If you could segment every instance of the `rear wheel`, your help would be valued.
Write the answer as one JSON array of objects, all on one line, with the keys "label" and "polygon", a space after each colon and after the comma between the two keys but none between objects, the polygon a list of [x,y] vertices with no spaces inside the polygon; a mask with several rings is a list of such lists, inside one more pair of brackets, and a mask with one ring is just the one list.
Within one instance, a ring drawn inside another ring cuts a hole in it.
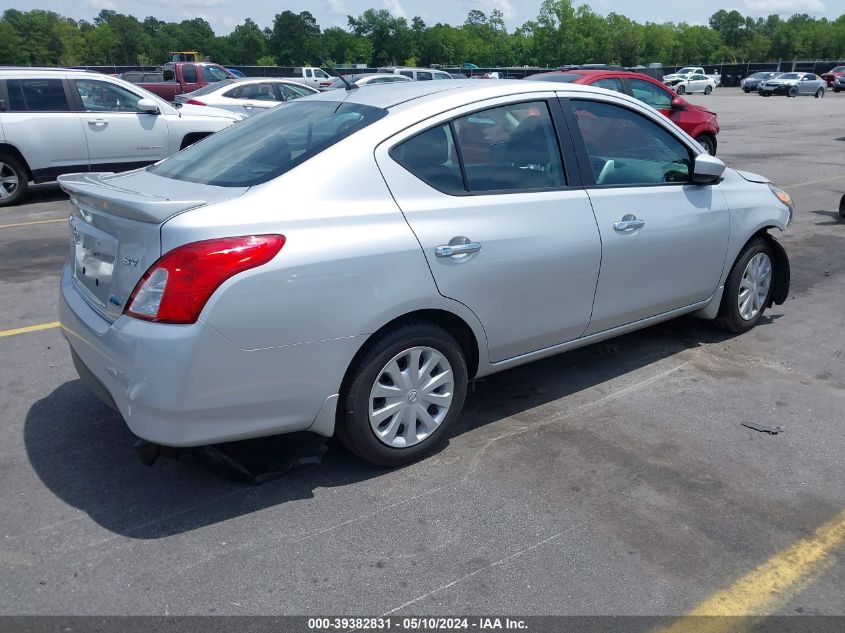
[{"label": "rear wheel", "polygon": [[14,204],[20,200],[25,196],[28,186],[28,175],[26,170],[19,160],[13,156],[5,152],[0,152],[0,207]]},{"label": "rear wheel", "polygon": [[713,87],[709,85],[705,87],[704,93],[705,95],[709,95],[712,93]]},{"label": "rear wheel", "polygon": [[716,151],[716,146],[715,139],[708,135],[702,134],[697,137],[696,140],[707,152],[710,155],[715,155]]},{"label": "rear wheel", "polygon": [[380,336],[357,362],[342,396],[337,436],[348,449],[362,459],[375,465],[392,467],[409,463],[433,451],[447,439],[449,429],[460,414],[466,393],[467,367],[463,351],[454,338],[440,327],[425,321],[416,321],[397,327]]},{"label": "rear wheel", "polygon": [[824,88],[819,88],[815,94],[815,98],[819,99],[824,97],[825,92]]},{"label": "rear wheel", "polygon": [[681,85],[677,87],[676,91],[678,95],[682,95],[685,94],[686,91],[685,86]]},{"label": "rear wheel", "polygon": [[769,302],[773,288],[774,272],[774,257],[771,247],[765,239],[758,237],[748,242],[736,260],[726,281],[718,315],[716,321],[717,326],[734,333],[740,333],[750,330],[759,322]]}]

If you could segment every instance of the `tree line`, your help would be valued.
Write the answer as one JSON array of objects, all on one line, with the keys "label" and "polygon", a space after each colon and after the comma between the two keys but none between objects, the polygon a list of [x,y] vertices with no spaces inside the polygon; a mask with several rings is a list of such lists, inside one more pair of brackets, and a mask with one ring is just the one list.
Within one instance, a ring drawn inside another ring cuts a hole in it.
[{"label": "tree line", "polygon": [[85,65],[155,65],[167,60],[169,51],[198,50],[216,63],[243,65],[291,66],[321,63],[321,57],[333,64],[399,65],[458,65],[468,61],[482,67],[523,66],[551,67],[572,63],[610,63],[631,66],[659,61],[666,65],[804,59],[845,59],[845,14],[834,20],[797,14],[785,19],[777,15],[754,19],[735,10],[718,10],[706,24],[636,22],[618,13],[599,15],[587,5],[573,6],[572,0],[542,0],[537,18],[509,32],[499,9],[488,13],[472,9],[461,26],[439,23],[429,26],[419,17],[408,20],[384,10],[369,9],[357,16],[348,16],[347,28],[333,27],[322,29],[310,11],[281,11],[264,29],[248,17],[228,35],[216,35],[208,22],[201,18],[168,23],[152,16],[143,19],[103,9],[92,21],[70,19],[46,10],[6,10],[0,19],[0,65],[80,66]]}]

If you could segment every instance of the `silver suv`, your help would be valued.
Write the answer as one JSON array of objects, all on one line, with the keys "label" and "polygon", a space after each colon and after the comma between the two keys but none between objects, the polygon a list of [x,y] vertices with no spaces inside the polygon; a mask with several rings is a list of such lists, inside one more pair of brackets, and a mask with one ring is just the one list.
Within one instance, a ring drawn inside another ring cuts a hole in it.
[{"label": "silver suv", "polygon": [[0,69],[0,207],[15,203],[25,196],[29,182],[39,183],[55,180],[60,174],[93,171],[123,171],[154,163],[244,117],[208,107],[184,106],[177,109],[151,93],[117,78],[83,71],[47,69]]}]

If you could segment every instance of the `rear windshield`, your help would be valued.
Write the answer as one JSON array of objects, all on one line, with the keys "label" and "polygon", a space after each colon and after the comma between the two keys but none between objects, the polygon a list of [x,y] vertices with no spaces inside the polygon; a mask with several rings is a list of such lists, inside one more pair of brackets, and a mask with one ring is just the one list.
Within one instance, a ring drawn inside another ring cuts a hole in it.
[{"label": "rear windshield", "polygon": [[247,187],[257,185],[275,178],[363,128],[386,116],[387,110],[354,103],[311,101],[307,104],[292,102],[278,106],[263,114],[233,125],[149,168],[152,173],[172,179],[225,187]]},{"label": "rear windshield", "polygon": [[237,83],[232,79],[227,79],[212,83],[193,91],[189,94],[192,96],[201,96],[209,94],[218,90],[225,87],[230,84]]},{"label": "rear windshield", "polygon": [[582,74],[572,73],[546,73],[530,76],[528,79],[532,80],[543,81],[568,83],[573,82],[584,77]]}]

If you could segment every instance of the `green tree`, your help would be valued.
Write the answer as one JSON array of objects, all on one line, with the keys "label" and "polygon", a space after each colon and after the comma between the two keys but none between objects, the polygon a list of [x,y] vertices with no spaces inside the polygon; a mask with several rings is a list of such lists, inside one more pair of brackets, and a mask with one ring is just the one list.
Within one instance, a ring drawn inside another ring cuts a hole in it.
[{"label": "green tree", "polygon": [[275,15],[269,39],[269,50],[282,66],[300,65],[305,61],[315,61],[319,48],[320,27],[311,13],[307,11],[303,11],[298,14],[287,10]]}]

